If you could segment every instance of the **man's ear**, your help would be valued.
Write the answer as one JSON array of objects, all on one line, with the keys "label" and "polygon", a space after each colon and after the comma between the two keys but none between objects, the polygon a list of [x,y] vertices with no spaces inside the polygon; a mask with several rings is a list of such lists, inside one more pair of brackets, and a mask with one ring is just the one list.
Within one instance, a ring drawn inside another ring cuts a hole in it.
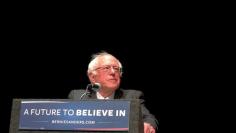
[{"label": "man's ear", "polygon": [[87,74],[89,78],[90,82],[95,83],[95,74],[91,72]]}]

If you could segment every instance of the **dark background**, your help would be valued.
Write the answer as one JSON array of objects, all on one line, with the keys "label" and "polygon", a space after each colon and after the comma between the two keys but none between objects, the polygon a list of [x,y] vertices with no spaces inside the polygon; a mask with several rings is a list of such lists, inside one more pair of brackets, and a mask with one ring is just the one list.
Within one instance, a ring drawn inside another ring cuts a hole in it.
[{"label": "dark background", "polygon": [[10,113],[13,98],[20,98],[24,99],[31,98],[35,99],[54,98],[62,99],[67,98],[68,93],[73,89],[85,88],[89,82],[86,73],[91,54],[104,50],[116,56],[122,62],[124,69],[124,73],[122,80],[121,87],[128,89],[136,89],[144,92],[147,107],[153,115],[154,114],[160,123],[160,133],[165,127],[165,123],[175,123],[177,119],[183,112],[179,113],[182,107],[182,101],[186,102],[186,96],[183,95],[187,93],[187,97],[191,97],[193,96],[192,92],[197,84],[192,84],[193,80],[190,75],[196,73],[191,70],[191,64],[193,57],[191,53],[192,51],[186,52],[179,47],[163,46],[157,45],[157,42],[153,42],[153,46],[145,44],[144,40],[141,40],[131,44],[123,45],[119,43],[111,43],[104,46],[98,44],[82,43],[78,42],[75,46],[70,47],[65,45],[52,47],[42,47],[40,46],[32,48],[29,47],[23,50],[20,50],[16,47],[7,49],[9,50],[4,61],[2,85],[1,102],[3,106],[1,115],[5,122],[3,127],[8,131],[10,120]]},{"label": "dark background", "polygon": [[9,127],[12,102],[12,98],[19,98],[23,99],[30,98],[36,99],[53,98],[64,99],[72,89],[85,88],[89,82],[86,75],[87,66],[89,62],[91,54],[104,50],[116,56],[121,62],[124,68],[124,74],[122,78],[121,87],[127,89],[136,89],[144,92],[147,107],[156,117],[160,123],[160,132],[171,130],[173,132],[185,130],[193,126],[190,121],[195,120],[199,116],[195,113],[191,114],[192,110],[198,110],[196,103],[202,98],[197,94],[205,93],[204,88],[209,87],[204,84],[210,81],[211,69],[209,65],[214,57],[211,53],[214,49],[214,47],[204,45],[211,42],[205,40],[208,36],[207,31],[202,31],[201,26],[195,18],[181,16],[182,13],[168,12],[168,9],[157,12],[156,7],[143,12],[116,13],[111,15],[103,15],[106,11],[101,13],[91,12],[89,16],[81,13],[74,16],[60,12],[41,13],[41,9],[31,14],[28,10],[21,12],[15,11],[4,16],[4,28],[2,36],[1,55],[1,108],[2,128],[4,132],[8,132]]}]

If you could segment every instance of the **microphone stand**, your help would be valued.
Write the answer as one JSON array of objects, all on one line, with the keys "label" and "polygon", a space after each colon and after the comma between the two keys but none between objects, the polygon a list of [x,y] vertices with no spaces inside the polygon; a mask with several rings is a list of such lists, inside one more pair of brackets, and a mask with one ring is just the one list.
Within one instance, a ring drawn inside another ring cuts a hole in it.
[{"label": "microphone stand", "polygon": [[81,95],[80,100],[86,95],[90,93],[89,91],[88,91],[91,86],[92,88],[92,84],[88,84],[84,93]]}]

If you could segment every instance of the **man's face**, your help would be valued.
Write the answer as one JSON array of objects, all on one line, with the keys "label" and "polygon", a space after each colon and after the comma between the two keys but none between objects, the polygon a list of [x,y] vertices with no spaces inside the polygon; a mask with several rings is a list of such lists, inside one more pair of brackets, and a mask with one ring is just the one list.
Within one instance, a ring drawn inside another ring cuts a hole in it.
[{"label": "man's face", "polygon": [[95,70],[97,74],[92,76],[94,76],[94,81],[100,83],[102,87],[102,89],[111,91],[115,91],[118,87],[119,89],[121,73],[118,61],[117,60],[117,59],[111,56],[103,56],[98,58],[98,63],[99,61],[98,66]]}]

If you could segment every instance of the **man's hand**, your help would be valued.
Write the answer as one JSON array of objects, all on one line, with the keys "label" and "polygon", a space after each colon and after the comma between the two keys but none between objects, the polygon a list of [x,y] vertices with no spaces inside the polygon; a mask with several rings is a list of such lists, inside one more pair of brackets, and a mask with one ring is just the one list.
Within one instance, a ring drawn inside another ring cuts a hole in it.
[{"label": "man's hand", "polygon": [[156,133],[154,128],[148,123],[145,123],[144,121],[144,133]]}]

